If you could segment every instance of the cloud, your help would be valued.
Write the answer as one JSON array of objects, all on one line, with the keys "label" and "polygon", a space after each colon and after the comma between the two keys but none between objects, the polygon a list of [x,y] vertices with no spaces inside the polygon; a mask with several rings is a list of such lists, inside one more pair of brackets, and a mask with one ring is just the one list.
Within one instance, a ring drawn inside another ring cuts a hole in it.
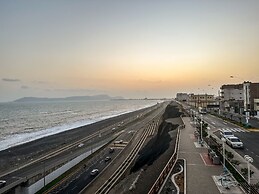
[{"label": "cloud", "polygon": [[21,89],[28,89],[30,87],[26,86],[23,85],[22,87],[21,85]]},{"label": "cloud", "polygon": [[22,80],[17,79],[3,78],[2,81],[11,82],[20,82]]}]

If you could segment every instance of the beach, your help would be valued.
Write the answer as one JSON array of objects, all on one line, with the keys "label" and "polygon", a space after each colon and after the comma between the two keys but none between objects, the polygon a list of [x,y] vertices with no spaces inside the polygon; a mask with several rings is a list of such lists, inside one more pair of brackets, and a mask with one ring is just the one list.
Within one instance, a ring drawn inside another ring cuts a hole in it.
[{"label": "beach", "polygon": [[45,137],[23,144],[0,151],[0,172],[3,173],[7,171],[27,163],[27,162],[32,161],[49,152],[55,150],[75,141],[94,133],[106,127],[108,127],[118,123],[125,119],[130,117],[135,116],[151,108],[146,108],[121,115],[107,119],[94,123],[66,131],[53,135]]}]

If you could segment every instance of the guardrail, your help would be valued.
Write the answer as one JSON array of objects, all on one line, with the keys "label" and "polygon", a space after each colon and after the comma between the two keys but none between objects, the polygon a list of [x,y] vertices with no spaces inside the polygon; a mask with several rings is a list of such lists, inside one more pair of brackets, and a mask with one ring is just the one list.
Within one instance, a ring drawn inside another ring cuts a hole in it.
[{"label": "guardrail", "polygon": [[0,189],[0,193],[3,193],[8,191],[18,185],[27,181],[27,178],[20,178],[20,179],[8,185],[7,185],[4,187]]},{"label": "guardrail", "polygon": [[178,156],[180,132],[180,129],[184,128],[184,125],[179,125],[177,131],[177,136],[175,145],[175,149],[173,154],[164,168],[160,174],[156,181],[153,185],[148,193],[149,194],[156,194],[158,193],[160,189],[167,177],[169,172],[170,172],[172,168],[177,160]]}]

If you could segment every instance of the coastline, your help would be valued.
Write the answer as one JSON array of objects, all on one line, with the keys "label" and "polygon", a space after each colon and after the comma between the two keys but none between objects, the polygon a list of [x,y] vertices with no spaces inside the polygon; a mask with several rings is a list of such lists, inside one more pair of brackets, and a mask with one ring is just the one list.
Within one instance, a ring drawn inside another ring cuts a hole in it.
[{"label": "coastline", "polygon": [[2,172],[15,167],[28,161],[43,155],[48,152],[52,150],[57,149],[67,144],[77,140],[82,137],[87,136],[105,127],[107,127],[117,123],[124,119],[140,113],[155,106],[155,105],[148,107],[144,108],[134,111],[109,118],[93,123],[79,127],[48,136],[37,139],[29,142],[5,149],[0,151],[0,172]]},{"label": "coastline", "polygon": [[[110,104],[107,107],[107,101],[103,104],[98,104],[97,112],[95,109],[91,109],[92,103],[88,106],[88,102],[82,104],[84,108],[79,107],[77,102],[71,102],[74,104],[69,104],[69,108],[59,108],[62,106],[58,103],[59,104],[54,103],[54,107],[52,103],[43,106],[48,108],[42,108],[41,104],[36,103],[36,107],[33,103],[27,103],[18,104],[18,106],[11,106],[11,112],[9,112],[8,106],[2,108],[7,111],[7,115],[11,113],[13,115],[18,115],[17,122],[11,117],[5,116],[0,114],[3,118],[0,122],[2,124],[0,128],[1,135],[0,140],[0,151],[19,145],[20,145],[45,137],[53,135],[77,128],[92,124],[100,121],[146,108],[154,106],[157,102],[141,105],[137,103],[130,104],[130,106],[125,106],[125,103],[116,105],[116,104],[111,104],[111,108],[114,107],[114,109],[109,109]],[[22,108],[25,110],[30,109],[35,110],[31,112],[25,111],[23,113],[24,115],[28,114],[29,116],[21,116],[21,112],[18,110]],[[101,111],[102,105],[105,106],[103,111]],[[117,108],[118,105],[122,105],[122,108]],[[49,108],[54,108],[54,111],[53,111]],[[43,114],[47,114],[46,118],[42,119],[46,116]],[[88,112],[89,111],[85,108],[90,108],[89,112]],[[33,116],[29,114],[34,113]],[[76,112],[80,109],[79,113]],[[53,113],[55,115],[52,117]],[[19,109],[15,108],[18,107]]]}]

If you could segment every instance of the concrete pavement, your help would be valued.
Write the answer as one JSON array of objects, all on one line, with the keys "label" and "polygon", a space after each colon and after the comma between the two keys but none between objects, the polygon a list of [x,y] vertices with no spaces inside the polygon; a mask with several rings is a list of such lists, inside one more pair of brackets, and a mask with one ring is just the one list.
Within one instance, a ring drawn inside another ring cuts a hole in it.
[{"label": "concrete pavement", "polygon": [[185,123],[185,128],[181,130],[180,139],[179,149],[179,153],[178,157],[186,159],[187,167],[187,171],[186,169],[187,175],[187,194],[203,194],[234,193],[244,193],[237,187],[231,187],[230,189],[226,189],[222,186],[218,180],[218,176],[223,173],[222,165],[213,165],[208,156],[208,152],[206,147],[202,147],[198,144],[196,139],[194,136],[194,131],[195,129],[191,126],[189,117],[183,117],[184,125]]}]

